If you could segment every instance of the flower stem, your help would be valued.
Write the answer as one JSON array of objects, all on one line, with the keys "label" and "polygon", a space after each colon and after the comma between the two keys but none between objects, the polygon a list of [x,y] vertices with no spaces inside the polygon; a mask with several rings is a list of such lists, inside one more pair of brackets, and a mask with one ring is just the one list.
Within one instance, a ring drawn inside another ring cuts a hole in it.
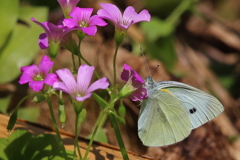
[{"label": "flower stem", "polygon": [[78,57],[79,67],[81,64],[81,59],[80,58],[82,57],[80,49],[81,41],[81,39],[79,39],[78,46]]},{"label": "flower stem", "polygon": [[91,147],[95,136],[97,132],[99,127],[100,127],[102,121],[105,116],[106,112],[103,110],[100,115],[97,122],[94,130],[92,136],[88,145],[88,147],[84,156],[83,160],[87,160],[87,157],[90,150],[90,146]]},{"label": "flower stem", "polygon": [[113,70],[114,74],[113,72],[114,76],[114,81],[113,86],[116,87],[116,61],[117,53],[119,46],[120,45],[116,43],[115,54],[114,52],[113,66],[114,72]]},{"label": "flower stem", "polygon": [[[79,47],[78,54],[78,55],[87,65],[92,66],[82,55]],[[100,79],[100,77],[96,70],[94,70],[95,76],[98,78],[96,79]]]},{"label": "flower stem", "polygon": [[76,148],[77,148],[79,156],[80,156],[80,159],[82,159],[82,156],[79,148],[78,141],[78,137],[80,130],[80,125],[79,127],[80,124],[78,123],[79,115],[81,114],[76,112],[76,116],[75,127],[75,133],[74,148],[74,155],[76,155]]},{"label": "flower stem", "polygon": [[12,113],[8,122],[7,128],[7,132],[10,132],[13,128],[17,120],[17,118],[18,110],[21,104],[27,99],[34,96],[41,95],[41,93],[37,93],[35,94],[31,94],[26,96],[20,100],[20,103],[19,101],[16,107]]},{"label": "flower stem", "polygon": [[195,2],[192,0],[183,0],[171,13],[165,20],[166,22],[174,24],[179,20],[179,18],[183,13],[184,12],[188,9],[189,9],[189,5],[190,6]]},{"label": "flower stem", "polygon": [[109,113],[108,115],[110,119],[112,125],[114,129],[116,135],[116,139],[117,138],[120,149],[121,152],[124,160],[129,160],[129,158],[123,142],[120,131],[118,125],[118,123],[115,117],[112,113]]},{"label": "flower stem", "polygon": [[53,121],[53,125],[56,133],[59,145],[63,153],[63,155],[65,158],[65,160],[68,160],[68,158],[65,148],[63,144],[63,142],[61,138],[60,132],[59,132],[58,128],[54,114],[52,104],[50,99],[48,97],[47,100],[50,112],[51,117]]},{"label": "flower stem", "polygon": [[72,57],[73,69],[74,71],[78,71],[77,70],[75,62],[74,54],[72,52]]}]

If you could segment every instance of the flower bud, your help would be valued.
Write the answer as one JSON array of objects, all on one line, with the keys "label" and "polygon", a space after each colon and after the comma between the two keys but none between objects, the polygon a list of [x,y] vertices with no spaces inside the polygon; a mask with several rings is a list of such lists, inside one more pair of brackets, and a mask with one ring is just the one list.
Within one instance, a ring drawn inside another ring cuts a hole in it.
[{"label": "flower bud", "polygon": [[61,105],[64,105],[64,100],[63,99],[59,99],[58,103]]},{"label": "flower bud", "polygon": [[42,95],[38,95],[34,97],[32,101],[35,103],[39,103],[47,99],[46,98],[46,97]]},{"label": "flower bud", "polygon": [[120,117],[124,118],[126,114],[126,107],[124,106],[122,100],[118,109],[118,114],[119,112]]},{"label": "flower bud", "polygon": [[131,81],[128,81],[123,87],[119,93],[119,96],[122,98],[126,97],[132,94],[137,88],[134,87],[131,83]]},{"label": "flower bud", "polygon": [[17,119],[18,109],[19,108],[15,109],[13,113],[12,113],[8,122],[7,131],[8,132],[10,132],[13,128],[15,124]]},{"label": "flower bud", "polygon": [[59,102],[58,114],[59,116],[59,121],[61,124],[63,128],[66,122],[66,115],[64,103],[63,99],[60,99]]},{"label": "flower bud", "polygon": [[54,60],[57,55],[60,45],[57,43],[50,43],[49,46],[49,53],[52,61],[53,60]]},{"label": "flower bud", "polygon": [[63,126],[66,122],[66,117],[65,106],[63,105],[59,105],[58,114],[59,112],[59,121]]},{"label": "flower bud", "polygon": [[145,82],[139,75],[136,71],[135,71],[129,66],[125,64],[124,63],[124,68],[122,73],[121,74],[121,79],[127,82],[120,92],[119,94],[121,95],[118,95],[122,98],[127,96],[130,95],[130,97],[133,101],[137,101],[142,99],[146,99],[148,96],[146,88],[144,88],[144,84]]}]

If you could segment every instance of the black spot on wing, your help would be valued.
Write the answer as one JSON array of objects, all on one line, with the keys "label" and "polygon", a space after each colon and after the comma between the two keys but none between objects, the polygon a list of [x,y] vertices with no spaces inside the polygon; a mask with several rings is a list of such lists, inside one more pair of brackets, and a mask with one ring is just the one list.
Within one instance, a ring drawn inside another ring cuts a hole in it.
[{"label": "black spot on wing", "polygon": [[194,108],[189,109],[189,111],[192,115],[193,114],[197,111],[197,109],[193,107]]}]

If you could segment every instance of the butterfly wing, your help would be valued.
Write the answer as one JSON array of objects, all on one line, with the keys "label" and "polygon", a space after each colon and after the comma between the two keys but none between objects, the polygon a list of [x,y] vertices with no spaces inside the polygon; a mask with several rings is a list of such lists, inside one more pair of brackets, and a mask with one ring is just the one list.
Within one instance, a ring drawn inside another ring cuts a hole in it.
[{"label": "butterfly wing", "polygon": [[141,107],[140,114],[138,122],[138,134],[144,145],[149,146],[160,146],[169,145],[180,141],[187,137],[190,133],[192,128],[191,127],[190,118],[185,107],[182,104],[175,96],[164,91],[158,90],[152,94],[152,96],[142,102]]},{"label": "butterfly wing", "polygon": [[172,94],[179,100],[181,101],[181,102],[188,111],[188,112],[192,126],[192,128],[196,128],[218,116],[221,112],[223,112],[224,108],[220,102],[214,97],[211,95],[191,86],[187,85],[183,83],[172,81],[160,81],[162,82],[157,82],[158,86],[158,89],[163,89],[168,91]]}]

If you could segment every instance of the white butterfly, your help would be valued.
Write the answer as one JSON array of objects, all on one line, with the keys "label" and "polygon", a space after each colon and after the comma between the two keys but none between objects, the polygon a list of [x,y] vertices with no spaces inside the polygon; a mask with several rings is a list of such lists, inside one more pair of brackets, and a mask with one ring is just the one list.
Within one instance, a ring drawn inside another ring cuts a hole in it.
[{"label": "white butterfly", "polygon": [[138,133],[140,138],[144,145],[149,146],[163,146],[172,144],[180,141],[187,137],[191,132],[191,130],[196,128],[218,116],[224,109],[221,103],[214,97],[202,91],[191,86],[187,85],[183,83],[172,81],[165,81],[155,82],[151,77],[147,77],[144,87],[147,89],[148,94],[148,98],[142,101],[141,107],[140,114],[138,122]]}]

